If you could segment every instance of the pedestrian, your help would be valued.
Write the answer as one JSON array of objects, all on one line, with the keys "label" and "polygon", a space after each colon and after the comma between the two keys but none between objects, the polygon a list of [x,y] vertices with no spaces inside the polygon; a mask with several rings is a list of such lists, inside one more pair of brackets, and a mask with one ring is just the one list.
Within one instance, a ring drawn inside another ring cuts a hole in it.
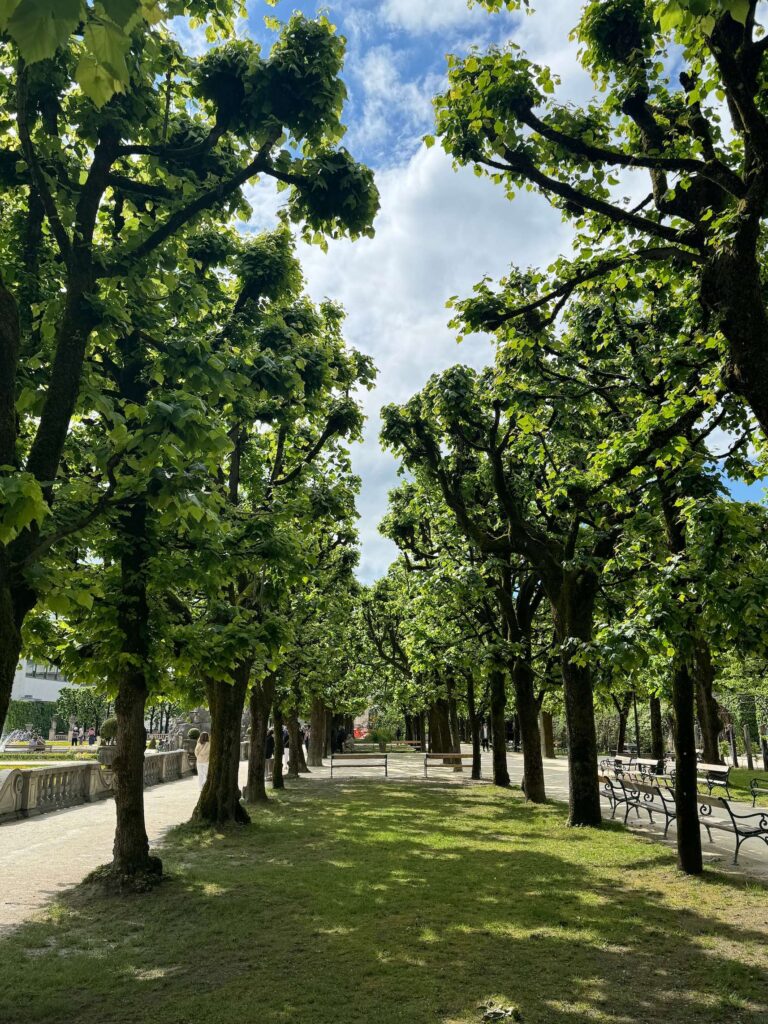
[{"label": "pedestrian", "polygon": [[76,747],[79,742],[79,728],[76,724],[73,728],[72,733],[71,746]]},{"label": "pedestrian", "polygon": [[94,727],[95,726],[91,726],[88,731],[88,742],[89,746],[94,745],[96,740],[96,731]]},{"label": "pedestrian", "polygon": [[310,728],[311,727],[307,726],[304,731],[304,742],[308,756],[309,753],[310,739]]},{"label": "pedestrian", "polygon": [[283,725],[282,733],[283,737],[283,765],[284,769],[288,767],[289,761],[290,735],[287,726]]},{"label": "pedestrian", "polygon": [[274,760],[275,744],[274,731],[270,728],[266,736],[265,755],[265,777],[268,782],[272,779]]},{"label": "pedestrian", "polygon": [[343,726],[340,726],[337,735],[336,746],[339,753],[343,752],[344,748],[344,744],[346,740],[347,735],[346,731]]},{"label": "pedestrian", "polygon": [[482,749],[487,752],[489,749],[489,736],[487,723],[483,721],[482,730]]},{"label": "pedestrian", "polygon": [[199,787],[202,791],[208,775],[210,751],[210,738],[208,732],[201,732],[200,736],[196,745],[195,750]]}]

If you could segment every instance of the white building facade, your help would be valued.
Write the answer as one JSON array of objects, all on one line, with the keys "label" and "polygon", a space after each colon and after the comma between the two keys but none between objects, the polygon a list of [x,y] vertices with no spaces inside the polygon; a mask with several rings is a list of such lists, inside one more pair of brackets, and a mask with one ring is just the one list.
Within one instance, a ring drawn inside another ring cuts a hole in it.
[{"label": "white building facade", "polygon": [[39,665],[30,661],[22,660],[16,671],[11,698],[20,701],[36,701],[55,702],[58,698],[60,691],[70,684],[64,677],[58,669],[48,665]]}]

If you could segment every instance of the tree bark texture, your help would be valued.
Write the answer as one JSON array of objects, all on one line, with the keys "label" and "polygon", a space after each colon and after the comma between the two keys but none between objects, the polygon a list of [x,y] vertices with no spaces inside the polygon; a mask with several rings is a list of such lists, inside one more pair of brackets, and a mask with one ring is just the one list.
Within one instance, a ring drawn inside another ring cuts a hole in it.
[{"label": "tree bark texture", "polygon": [[523,789],[527,800],[537,803],[545,802],[546,798],[544,774],[538,719],[538,704],[534,690],[534,677],[530,660],[525,657],[517,657],[512,666],[512,677],[523,750]]},{"label": "tree bark texture", "polygon": [[555,750],[553,720],[551,713],[543,710],[540,715],[540,722],[542,753],[544,757],[551,759],[555,759]]},{"label": "tree bark texture", "polygon": [[320,698],[314,697],[311,705],[310,724],[310,736],[307,762],[310,767],[322,767],[326,736],[326,709]]},{"label": "tree bark texture", "polygon": [[490,676],[490,708],[493,774],[494,785],[506,787],[511,783],[507,765],[506,744],[505,710],[506,706],[506,675],[501,669],[492,669]]},{"label": "tree bark texture", "polygon": [[572,641],[587,642],[591,639],[596,580],[590,577],[583,580],[567,578],[553,606],[556,633],[561,646],[561,667],[563,679],[568,747],[569,775],[569,824],[573,826],[598,826],[602,820],[598,780],[597,749],[592,678],[589,666],[576,664],[573,659]]},{"label": "tree bark texture", "polygon": [[694,724],[694,682],[688,666],[683,659],[678,659],[673,671],[673,707],[676,760],[675,786],[678,867],[687,874],[700,874],[703,869],[700,827],[698,817],[697,782],[697,765]]},{"label": "tree bark texture", "polygon": [[269,716],[274,696],[275,682],[273,675],[268,675],[264,680],[254,683],[251,690],[250,702],[251,724],[251,737],[248,766],[248,777],[246,789],[246,798],[249,803],[264,802],[268,800],[265,778],[265,755]]},{"label": "tree bark texture", "polygon": [[713,694],[715,675],[709,644],[697,629],[694,644],[694,651],[692,668],[695,679],[695,699],[698,720],[702,735],[702,760],[707,763],[722,763],[719,745],[719,735],[722,729],[718,704]]},{"label": "tree bark texture", "polygon": [[208,700],[211,717],[210,759],[208,776],[193,814],[193,820],[219,826],[236,823],[247,824],[251,819],[242,804],[239,783],[239,773],[242,718],[252,663],[250,659],[238,664],[234,670],[232,683],[211,679],[207,685]]},{"label": "tree bark texture", "polygon": [[472,769],[471,776],[473,780],[479,780],[481,776],[481,726],[476,707],[475,682],[473,674],[470,672],[467,678],[467,701],[472,748]]},{"label": "tree bark texture", "polygon": [[661,704],[660,698],[656,696],[652,696],[649,700],[650,719],[651,727],[651,756],[661,762],[664,757],[665,751],[664,736],[662,719]]},{"label": "tree bark texture", "polygon": [[116,751],[113,763],[116,824],[113,852],[112,873],[119,878],[146,874],[157,875],[163,873],[160,858],[150,857],[144,814],[144,768],[146,744],[145,707],[148,694],[146,671],[149,655],[149,611],[146,584],[150,554],[148,535],[148,514],[146,502],[138,500],[120,516],[117,528],[121,545],[120,566],[120,594],[118,606],[118,627],[121,637],[122,662],[126,667],[119,671],[115,709],[117,722]]}]

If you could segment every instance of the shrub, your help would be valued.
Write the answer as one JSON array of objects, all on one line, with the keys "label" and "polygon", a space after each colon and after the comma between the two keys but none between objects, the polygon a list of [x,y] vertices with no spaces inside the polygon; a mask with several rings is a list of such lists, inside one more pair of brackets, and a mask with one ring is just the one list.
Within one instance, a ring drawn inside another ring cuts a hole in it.
[{"label": "shrub", "polygon": [[106,743],[111,743],[115,740],[117,733],[117,720],[114,716],[109,718],[105,719],[101,726],[100,733],[101,740]]},{"label": "shrub", "polygon": [[200,730],[196,728],[191,728],[187,735],[187,739],[192,740],[198,740],[200,736]]}]

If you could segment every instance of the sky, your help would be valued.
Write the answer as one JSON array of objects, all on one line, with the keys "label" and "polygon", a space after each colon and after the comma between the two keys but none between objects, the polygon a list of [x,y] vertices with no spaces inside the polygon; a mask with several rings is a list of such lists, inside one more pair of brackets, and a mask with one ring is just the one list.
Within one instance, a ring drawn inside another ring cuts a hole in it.
[{"label": "sky", "polygon": [[[363,398],[367,418],[364,442],[353,447],[353,465],[363,482],[358,504],[362,550],[359,577],[367,583],[383,575],[398,552],[376,529],[386,511],[388,491],[397,483],[397,461],[379,448],[380,409],[388,403],[404,401],[421,388],[431,374],[459,362],[481,366],[492,357],[489,340],[480,336],[458,344],[448,326],[447,298],[466,295],[483,276],[501,277],[510,266],[546,266],[570,245],[568,229],[543,198],[525,192],[508,202],[501,186],[475,176],[471,168],[456,171],[438,145],[428,150],[421,140],[433,127],[432,98],[445,83],[446,55],[513,40],[534,60],[546,64],[562,79],[561,99],[577,102],[591,94],[590,82],[577,63],[577,46],[568,36],[578,21],[582,0],[537,0],[535,14],[490,14],[461,0],[327,0],[323,3],[280,0],[275,10],[260,0],[248,0],[249,17],[238,31],[266,44],[271,38],[262,21],[266,12],[285,18],[297,9],[311,16],[322,10],[348,40],[344,78],[349,94],[344,120],[349,129],[343,143],[355,157],[373,168],[382,200],[374,240],[330,242],[328,252],[301,243],[298,250],[310,295],[318,301],[326,297],[342,303],[347,313],[345,336],[350,344],[373,356],[379,372],[376,389]],[[254,214],[245,229],[259,231],[273,227],[281,199],[269,182],[247,190]],[[204,48],[203,36],[177,21],[177,31],[191,52]]]}]

